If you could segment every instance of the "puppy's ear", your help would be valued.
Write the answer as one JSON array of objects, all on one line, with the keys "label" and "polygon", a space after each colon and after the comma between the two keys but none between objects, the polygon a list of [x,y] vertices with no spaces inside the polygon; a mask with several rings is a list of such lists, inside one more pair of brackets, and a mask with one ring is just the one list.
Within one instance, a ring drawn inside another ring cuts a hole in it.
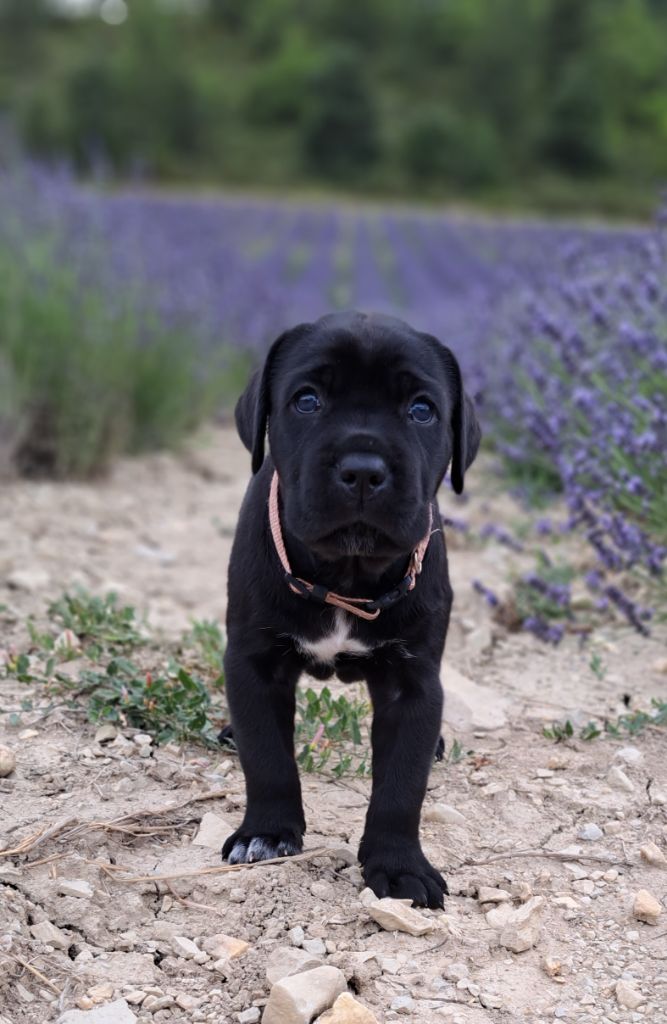
[{"label": "puppy's ear", "polygon": [[450,424],[452,433],[451,483],[456,494],[462,494],[464,487],[464,479],[465,473],[476,457],[481,439],[481,429],[477,418],[473,401],[464,390],[461,371],[457,360],[451,350],[434,339],[430,339],[436,342],[444,365],[447,384],[453,404]]},{"label": "puppy's ear", "polygon": [[299,327],[282,333],[271,346],[267,354],[263,367],[253,372],[243,393],[238,400],[235,410],[235,421],[240,438],[252,456],[252,473],[257,473],[264,461],[266,431],[271,410],[270,405],[271,378],[275,358],[280,348],[286,339],[308,325],[299,325]]}]

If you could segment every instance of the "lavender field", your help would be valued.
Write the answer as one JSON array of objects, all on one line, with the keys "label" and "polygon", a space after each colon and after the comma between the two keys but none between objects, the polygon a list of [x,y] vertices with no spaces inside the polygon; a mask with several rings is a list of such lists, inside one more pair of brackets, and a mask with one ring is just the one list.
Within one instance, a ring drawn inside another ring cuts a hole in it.
[{"label": "lavender field", "polygon": [[[570,520],[553,522],[547,506],[538,522],[541,534],[574,529],[587,539],[596,560],[585,581],[600,608],[612,605],[642,633],[653,612],[617,581],[630,569],[657,610],[665,606],[661,574],[667,547],[667,293],[665,286],[665,239],[658,224],[650,229],[503,221],[401,208],[294,204],[235,198],[190,198],[127,190],[118,194],[74,184],[68,175],[29,167],[0,180],[0,443],[3,460],[30,474],[89,475],[104,467],[115,451],[167,446],[233,399],[249,366],[284,327],[333,309],[354,307],[393,313],[438,336],[456,351],[484,420],[487,450],[495,455],[506,482],[533,503],[546,506],[555,497],[565,501]],[[548,563],[529,583],[542,602],[544,614],[527,617],[525,624],[547,640],[558,641],[569,604],[569,584],[550,575]],[[497,597],[478,582],[491,604]]]}]

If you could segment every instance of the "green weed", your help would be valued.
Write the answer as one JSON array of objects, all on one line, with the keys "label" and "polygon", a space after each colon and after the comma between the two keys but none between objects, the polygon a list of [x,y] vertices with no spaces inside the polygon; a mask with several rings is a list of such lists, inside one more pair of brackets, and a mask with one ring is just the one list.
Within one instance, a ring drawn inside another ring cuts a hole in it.
[{"label": "green weed", "polygon": [[[122,648],[135,647],[146,640],[139,631],[134,608],[130,606],[119,606],[117,595],[111,592],[102,597],[93,595],[83,589],[78,589],[73,593],[66,593],[48,607],[49,617],[63,629],[72,631],[83,644],[89,643],[92,649],[88,652],[93,658],[97,652],[105,649],[116,650]],[[36,634],[40,639],[48,645],[47,634]]]},{"label": "green weed", "polygon": [[308,772],[321,771],[333,761],[332,772],[338,777],[351,772],[357,775],[364,775],[369,771],[368,758],[369,745],[366,738],[363,754],[344,749],[346,745],[358,746],[364,743],[364,721],[370,709],[367,702],[356,698],[349,700],[343,695],[335,698],[327,686],[318,693],[311,688],[297,691],[297,711],[295,733],[297,745],[300,749],[297,755],[297,762]]},{"label": "green weed", "polygon": [[[667,726],[667,701],[654,698],[651,702],[651,711],[640,710],[619,716],[614,720],[604,720],[600,723],[591,720],[577,731],[577,737],[582,740],[589,741],[605,735],[618,739],[628,736],[635,736],[640,734],[648,727],[662,727]],[[542,731],[545,738],[558,742],[562,742],[575,736],[575,729],[571,720],[567,719],[563,722],[555,722],[550,726],[545,726]]]}]

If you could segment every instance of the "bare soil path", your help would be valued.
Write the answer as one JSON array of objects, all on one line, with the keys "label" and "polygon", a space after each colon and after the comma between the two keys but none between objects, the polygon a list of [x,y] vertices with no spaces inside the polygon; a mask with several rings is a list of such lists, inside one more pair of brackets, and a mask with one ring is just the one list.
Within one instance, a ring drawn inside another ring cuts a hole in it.
[{"label": "bare soil path", "polygon": [[[194,873],[220,864],[217,834],[209,846],[194,844],[205,812],[222,819],[222,831],[240,820],[244,783],[235,757],[196,746],[145,747],[126,728],[108,746],[95,742],[95,727],[65,707],[44,718],[28,710],[13,727],[9,715],[36,693],[31,685],[0,677],[0,742],[16,752],[16,770],[0,781],[0,850],[12,850],[44,828],[57,828],[25,852],[0,855],[0,1022],[41,1024],[74,1007],[94,1008],[124,997],[139,1021],[257,1021],[271,989],[265,971],[285,947],[305,949],[314,959],[341,968],[353,993],[381,1020],[483,1024],[559,1019],[584,1024],[667,1021],[667,761],[664,731],[650,727],[635,738],[551,741],[542,734],[543,724],[568,717],[577,725],[624,711],[623,694],[638,708],[665,694],[665,630],[644,641],[624,625],[602,624],[586,641],[572,633],[556,649],[492,622],[488,608],[470,584],[478,576],[501,591],[512,572],[528,565],[525,554],[452,530],[451,573],[457,597],[442,678],[448,695],[445,729],[448,746],[459,744],[464,756],[433,766],[422,829],[425,851],[450,882],[445,914],[421,911],[433,929],[421,936],[382,930],[360,900],[361,878],[355,858],[369,787],[368,777],[303,776],[308,826],[306,849],[333,848],[317,857],[230,872]],[[215,429],[181,454],[120,461],[109,479],[95,484],[9,482],[0,493],[0,654],[27,644],[27,616],[42,624],[48,602],[77,583],[96,593],[114,589],[144,616],[158,642],[172,647],[194,619],[224,619],[226,562],[250,461],[231,430]],[[512,526],[522,515],[485,464],[471,474],[468,504],[447,510],[475,527],[489,521]],[[489,898],[513,909],[533,908],[537,928],[528,949],[515,953]],[[640,921],[633,910],[638,891],[649,890],[662,912]],[[221,933],[249,944],[223,950]],[[157,817],[146,812],[180,806]]]}]

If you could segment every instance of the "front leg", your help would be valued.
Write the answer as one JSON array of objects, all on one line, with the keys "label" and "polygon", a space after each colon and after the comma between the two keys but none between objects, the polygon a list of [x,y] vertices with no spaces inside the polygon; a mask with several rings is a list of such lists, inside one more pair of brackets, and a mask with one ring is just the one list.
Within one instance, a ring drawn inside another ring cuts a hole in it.
[{"label": "front leg", "polygon": [[295,687],[300,669],[290,657],[282,658],[272,651],[262,658],[251,658],[239,651],[238,645],[231,642],[225,657],[226,693],[231,716],[234,740],[245,776],[247,804],[243,823],[224,843],[221,855],[231,863],[243,863],[293,855],[301,851],[305,826],[299,778],[294,753]]},{"label": "front leg", "polygon": [[419,840],[419,821],[429,773],[440,734],[443,698],[437,666],[410,667],[401,667],[401,677],[368,680],[374,714],[372,727],[373,769],[372,793],[359,853],[364,879],[378,897],[410,898],[415,906],[443,907],[443,893],[448,891],[445,881],[423,854]]}]

